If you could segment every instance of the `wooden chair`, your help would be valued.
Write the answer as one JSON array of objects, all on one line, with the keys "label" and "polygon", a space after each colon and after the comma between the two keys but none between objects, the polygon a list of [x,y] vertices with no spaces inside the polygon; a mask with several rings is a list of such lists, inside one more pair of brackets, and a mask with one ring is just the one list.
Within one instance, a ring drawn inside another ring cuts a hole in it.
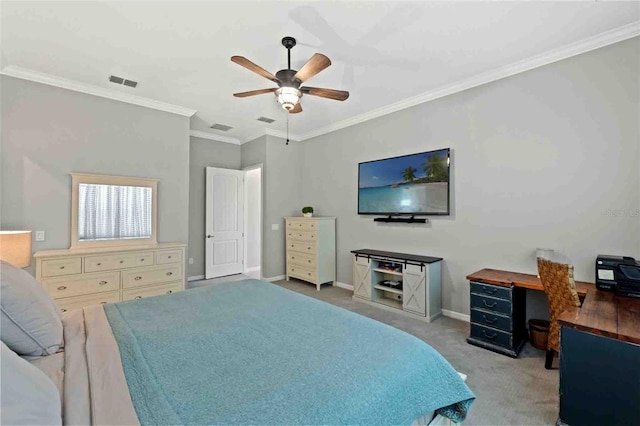
[{"label": "wooden chair", "polygon": [[551,369],[554,356],[555,353],[559,353],[560,345],[560,327],[557,319],[562,312],[572,307],[579,307],[580,303],[576,289],[574,278],[574,270],[573,265],[558,263],[548,260],[542,258],[538,258],[538,272],[546,294],[550,312],[550,326],[548,338],[545,366],[546,369]]}]

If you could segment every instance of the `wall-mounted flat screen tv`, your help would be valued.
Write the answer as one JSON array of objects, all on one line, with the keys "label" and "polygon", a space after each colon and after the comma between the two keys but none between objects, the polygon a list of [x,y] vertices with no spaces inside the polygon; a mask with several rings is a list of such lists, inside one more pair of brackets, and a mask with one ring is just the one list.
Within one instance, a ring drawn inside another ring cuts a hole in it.
[{"label": "wall-mounted flat screen tv", "polygon": [[359,164],[358,193],[358,214],[399,215],[449,215],[450,148],[438,150],[360,163]]}]

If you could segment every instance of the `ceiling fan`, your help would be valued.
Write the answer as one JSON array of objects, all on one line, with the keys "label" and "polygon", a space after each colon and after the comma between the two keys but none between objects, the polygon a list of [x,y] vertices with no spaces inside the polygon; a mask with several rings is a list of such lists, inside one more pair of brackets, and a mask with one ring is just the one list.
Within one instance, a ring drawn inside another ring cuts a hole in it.
[{"label": "ceiling fan", "polygon": [[304,94],[342,101],[346,100],[349,96],[349,92],[331,89],[302,86],[301,84],[331,65],[330,59],[324,55],[316,53],[306,62],[300,70],[291,70],[291,49],[297,44],[294,37],[284,37],[281,44],[287,49],[288,61],[288,68],[279,71],[274,75],[242,56],[232,56],[230,60],[278,84],[278,88],[263,89],[244,92],[234,93],[235,97],[245,97],[274,92],[279,104],[290,113],[298,113],[303,111],[299,101]]}]

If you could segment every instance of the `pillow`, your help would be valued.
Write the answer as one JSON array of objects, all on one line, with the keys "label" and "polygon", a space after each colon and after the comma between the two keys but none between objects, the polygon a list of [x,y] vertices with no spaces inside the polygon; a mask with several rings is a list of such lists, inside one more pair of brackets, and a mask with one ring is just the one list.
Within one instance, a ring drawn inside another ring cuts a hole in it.
[{"label": "pillow", "polygon": [[0,342],[0,365],[2,373],[0,377],[0,392],[2,396],[0,400],[0,423],[7,425],[62,425],[60,397],[55,385],[44,373],[9,349],[5,344]]},{"label": "pillow", "polygon": [[12,350],[21,355],[28,356],[42,356],[55,353],[62,344],[63,336],[63,329],[60,310],[42,286],[27,272],[7,262],[0,261],[0,308],[1,312],[0,333],[0,339]]}]

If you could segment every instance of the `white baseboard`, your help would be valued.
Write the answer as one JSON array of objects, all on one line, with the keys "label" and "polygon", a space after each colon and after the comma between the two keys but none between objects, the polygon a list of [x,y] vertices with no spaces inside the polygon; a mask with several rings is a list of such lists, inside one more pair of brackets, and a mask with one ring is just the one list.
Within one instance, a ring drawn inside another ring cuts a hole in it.
[{"label": "white baseboard", "polygon": [[248,273],[258,271],[261,269],[260,266],[256,266],[258,267],[253,267],[245,269],[245,271],[243,272]]},{"label": "white baseboard", "polygon": [[348,284],[336,281],[335,282],[335,286],[338,287],[353,291],[354,290],[353,285]]},{"label": "white baseboard", "polygon": [[268,277],[263,277],[262,279],[270,282],[282,280],[286,278],[286,276],[284,275],[280,275],[278,276],[272,277],[266,278]]},{"label": "white baseboard", "polygon": [[188,283],[189,282],[194,281],[206,279],[204,275],[199,275],[197,276],[192,276],[187,278]]},{"label": "white baseboard", "polygon": [[454,319],[461,320],[466,322],[470,322],[470,316],[468,315],[449,310],[443,309],[442,308],[442,312],[443,316],[449,317]]}]

